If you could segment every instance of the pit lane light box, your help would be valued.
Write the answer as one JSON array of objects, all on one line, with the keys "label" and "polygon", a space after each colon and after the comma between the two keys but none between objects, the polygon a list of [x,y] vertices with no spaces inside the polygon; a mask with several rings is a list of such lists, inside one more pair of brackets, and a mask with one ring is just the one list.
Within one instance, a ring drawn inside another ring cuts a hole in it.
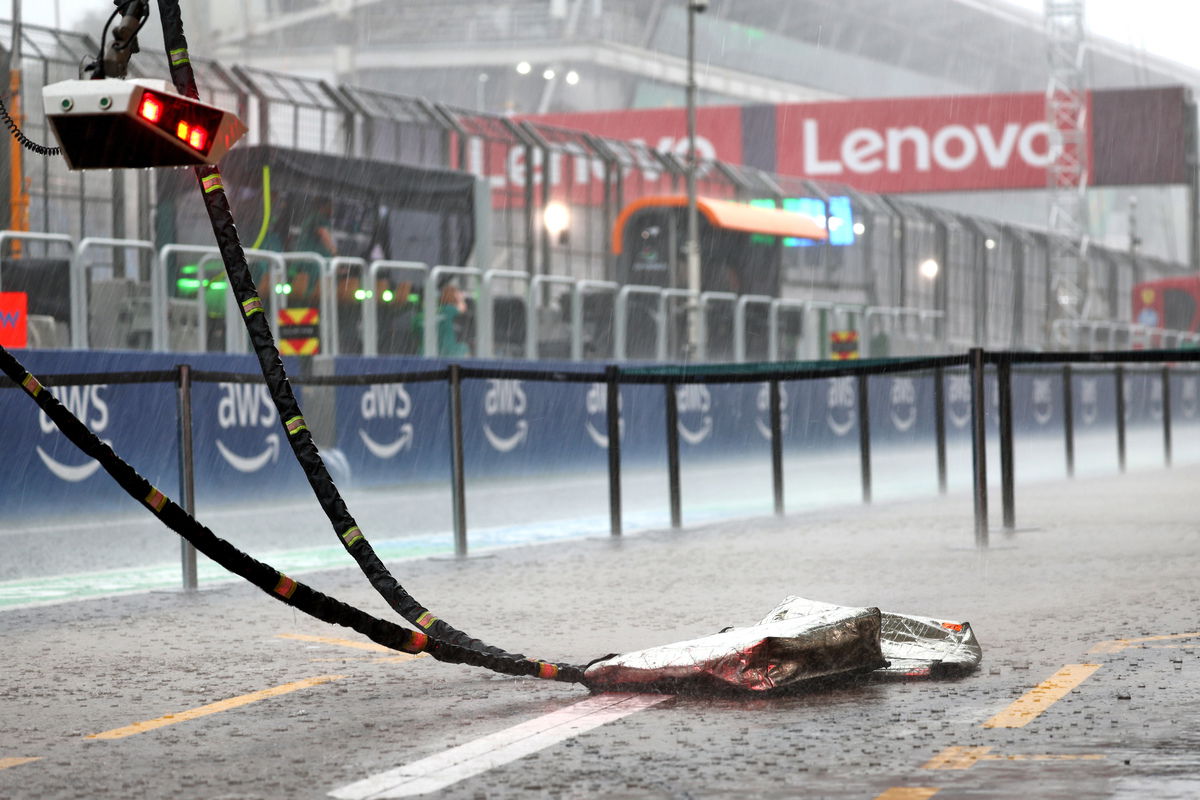
[{"label": "pit lane light box", "polygon": [[179,94],[166,81],[149,79],[103,80],[67,80],[44,87],[43,94],[45,115],[71,169],[136,168],[214,164],[246,133],[247,128],[235,114]]}]

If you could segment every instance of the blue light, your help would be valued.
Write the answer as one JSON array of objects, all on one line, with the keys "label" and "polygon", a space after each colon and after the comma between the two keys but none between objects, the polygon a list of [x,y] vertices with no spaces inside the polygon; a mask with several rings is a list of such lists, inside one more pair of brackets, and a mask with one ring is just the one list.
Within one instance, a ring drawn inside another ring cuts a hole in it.
[{"label": "blue light", "polygon": [[[853,211],[851,199],[847,196],[831,196],[828,201],[828,222],[829,244],[835,246],[854,245],[855,239]],[[823,227],[826,220],[826,205],[821,199],[812,197],[791,197],[782,199],[783,210],[804,215]],[[807,247],[819,244],[809,240],[788,237],[784,241],[784,247]],[[774,207],[774,202],[770,199],[755,199],[750,201],[752,205],[760,207]]]}]

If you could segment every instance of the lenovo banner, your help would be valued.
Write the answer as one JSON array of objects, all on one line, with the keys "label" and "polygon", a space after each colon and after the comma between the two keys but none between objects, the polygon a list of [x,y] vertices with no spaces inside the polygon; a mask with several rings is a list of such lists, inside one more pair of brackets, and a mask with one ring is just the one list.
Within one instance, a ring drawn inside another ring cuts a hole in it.
[{"label": "lenovo banner", "polygon": [[[902,193],[1040,188],[1047,184],[1046,168],[1056,159],[1042,93],[842,101],[768,106],[708,107],[698,113],[698,150],[700,157],[756,167],[774,173],[836,183],[876,193]],[[1181,87],[1100,90],[1089,93],[1087,112],[1091,186],[1188,183],[1186,151],[1194,121],[1188,92]],[[535,116],[530,121],[581,130],[607,138],[637,141],[662,152],[686,153],[686,112],[681,108]],[[524,178],[514,174],[492,176],[498,188]]]}]

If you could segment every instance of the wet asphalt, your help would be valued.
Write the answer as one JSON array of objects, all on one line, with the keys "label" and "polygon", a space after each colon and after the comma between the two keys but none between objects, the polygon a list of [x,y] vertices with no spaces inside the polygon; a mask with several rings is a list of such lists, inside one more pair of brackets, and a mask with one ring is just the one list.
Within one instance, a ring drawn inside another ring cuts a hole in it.
[{"label": "wet asphalt", "polygon": [[[577,662],[755,622],[787,595],[971,621],[981,641],[985,659],[977,673],[954,681],[862,681],[820,691],[777,697],[679,697],[455,783],[429,796],[457,798],[920,798],[1200,798],[1200,522],[1194,500],[1200,466],[1019,486],[1016,533],[993,528],[986,551],[975,549],[970,495],[885,502],[665,531],[510,549],[477,559],[402,561],[394,570],[409,590],[439,616],[489,642],[540,658]],[[492,675],[481,670],[353,648],[363,638],[303,616],[251,587],[235,583],[194,593],[162,592],[0,612],[0,798],[318,798],[356,781],[549,714],[589,697],[581,686]],[[1078,686],[1019,728],[984,727],[1016,700],[1069,665],[1099,665]],[[115,739],[87,737],[310,678],[312,686]],[[390,613],[357,572],[351,568],[298,577],[383,617]],[[993,525],[999,525],[998,492],[992,495]]]}]

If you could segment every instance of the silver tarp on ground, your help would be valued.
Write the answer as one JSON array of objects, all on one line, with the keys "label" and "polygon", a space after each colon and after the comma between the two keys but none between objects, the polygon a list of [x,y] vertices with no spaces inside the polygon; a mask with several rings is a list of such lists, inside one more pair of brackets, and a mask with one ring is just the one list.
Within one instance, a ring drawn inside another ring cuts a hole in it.
[{"label": "silver tarp on ground", "polygon": [[728,688],[759,692],[779,689],[804,682],[871,671],[887,665],[880,650],[881,615],[878,609],[836,607],[801,618],[790,618],[722,632],[705,637],[611,657],[588,666],[584,681],[593,687],[669,690]]},{"label": "silver tarp on ground", "polygon": [[809,682],[872,672],[905,677],[934,677],[973,670],[983,656],[969,624],[880,611],[876,608],[852,608],[790,596],[755,626],[729,629],[710,636],[609,657],[591,664],[585,672],[585,682],[594,689],[622,689],[668,691],[728,689],[761,693],[793,687]]},{"label": "silver tarp on ground", "polygon": [[[967,672],[977,667],[982,660],[982,650],[969,623],[881,611],[881,652],[890,665],[880,670],[886,674],[910,677],[936,677]],[[760,625],[788,619],[805,619],[845,607],[794,596],[787,598],[761,621]]]}]

